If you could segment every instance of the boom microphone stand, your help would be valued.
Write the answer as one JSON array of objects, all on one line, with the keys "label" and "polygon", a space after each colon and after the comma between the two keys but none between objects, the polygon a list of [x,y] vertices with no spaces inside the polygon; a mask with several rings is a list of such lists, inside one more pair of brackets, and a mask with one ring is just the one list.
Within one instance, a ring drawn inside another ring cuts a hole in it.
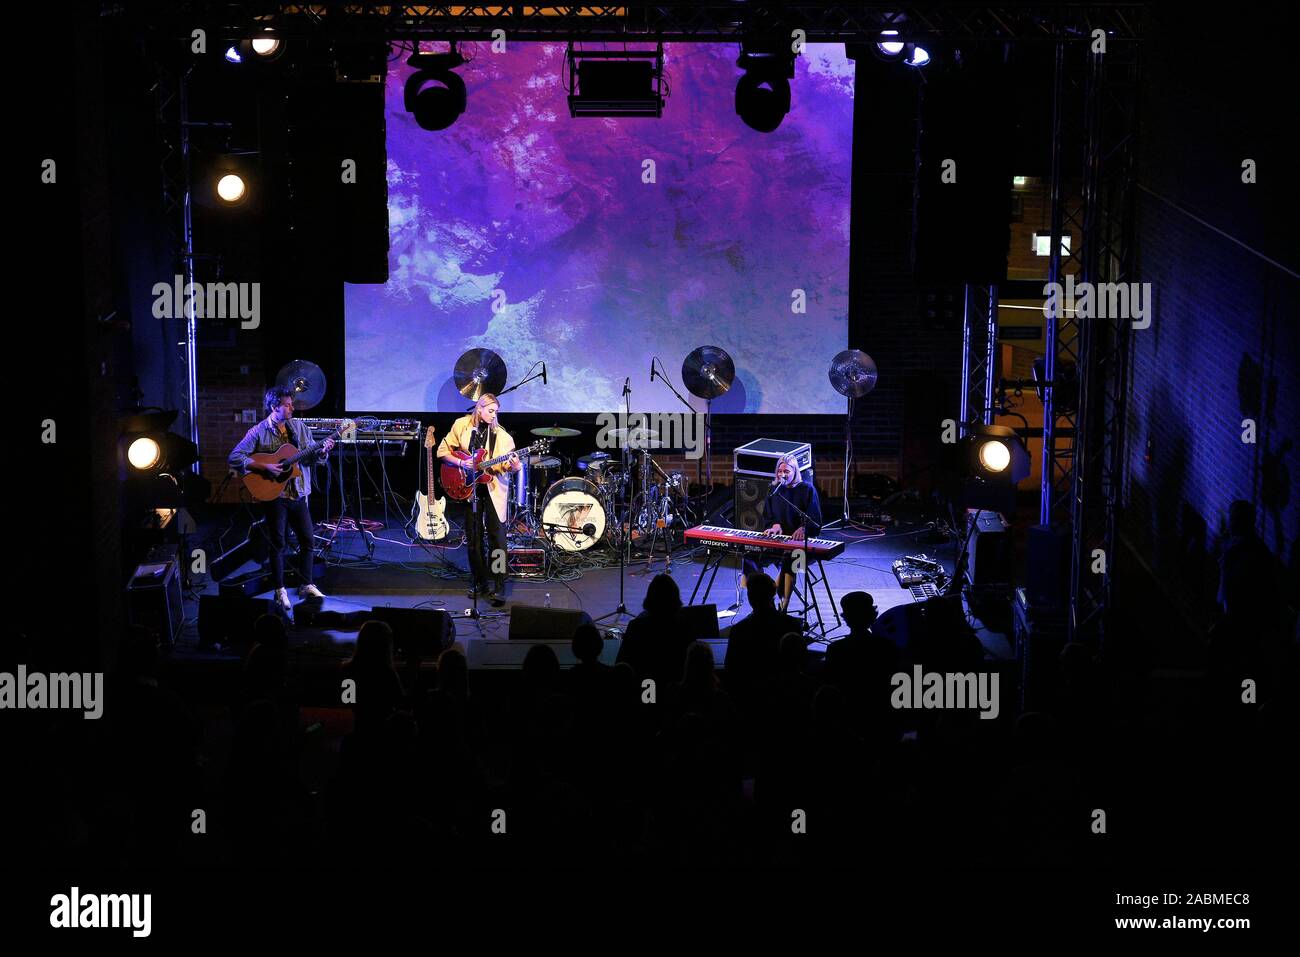
[{"label": "boom microphone stand", "polygon": [[[615,626],[621,627],[620,618],[625,616],[629,619],[635,617],[627,608],[625,602],[625,583],[626,551],[630,542],[631,520],[630,505],[626,523],[618,517],[616,505],[616,519],[619,525],[618,536],[619,564],[619,604],[614,611],[594,619],[594,622],[600,622],[610,618],[615,618]],[[625,383],[623,395],[627,414],[626,423],[631,421],[630,404],[630,377]],[[623,460],[625,475],[627,470],[628,456],[628,440],[629,430],[624,433],[623,444]]]}]

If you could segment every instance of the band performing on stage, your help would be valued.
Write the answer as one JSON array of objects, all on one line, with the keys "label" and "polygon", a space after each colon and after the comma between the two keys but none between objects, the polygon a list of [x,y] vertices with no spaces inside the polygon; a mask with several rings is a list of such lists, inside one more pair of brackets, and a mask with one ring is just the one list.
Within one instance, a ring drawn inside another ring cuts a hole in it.
[{"label": "band performing on stage", "polygon": [[[738,589],[763,569],[776,565],[779,610],[785,612],[796,594],[811,630],[825,630],[813,585],[825,584],[823,562],[843,552],[844,542],[817,538],[823,527],[821,502],[811,478],[810,445],[761,439],[741,447],[746,457],[736,471],[768,483],[756,509],[723,526],[727,508],[709,510],[712,481],[692,484],[684,471],[665,469],[654,457],[663,450],[657,430],[633,423],[597,434],[598,450],[564,449],[581,431],[556,425],[531,428],[532,441],[522,448],[500,422],[506,366],[491,350],[474,350],[461,357],[454,374],[459,392],[474,404],[437,439],[435,427],[407,420],[301,418],[294,415],[295,394],[310,406],[323,391],[324,373],[311,362],[297,361],[287,366],[264,400],[268,417],[253,427],[229,454],[231,471],[243,476],[248,496],[262,503],[270,548],[271,583],[279,610],[291,612],[283,565],[286,524],[298,539],[298,596],[316,601],[324,596],[312,581],[314,534],[308,503],[314,465],[327,463],[330,452],[340,440],[349,451],[422,441],[426,465],[412,497],[406,537],[415,545],[467,547],[468,597],[500,608],[507,600],[507,581],[514,576],[547,580],[555,567],[578,568],[629,561],[634,552],[652,563],[660,556],[670,573],[674,550],[703,551],[705,566],[692,600],[707,576],[704,601],[721,562],[736,559]],[[715,347],[702,347],[686,359],[682,377],[689,391],[708,401],[727,390],[735,371],[729,355]]]}]

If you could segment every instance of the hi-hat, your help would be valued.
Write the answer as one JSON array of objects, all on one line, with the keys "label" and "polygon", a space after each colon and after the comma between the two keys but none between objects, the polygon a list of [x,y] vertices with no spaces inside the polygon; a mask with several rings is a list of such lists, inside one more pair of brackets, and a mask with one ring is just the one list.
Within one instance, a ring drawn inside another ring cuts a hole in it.
[{"label": "hi-hat", "polygon": [[551,427],[541,427],[530,430],[532,435],[541,437],[558,438],[574,437],[579,435],[580,431],[575,429],[564,427],[553,426]]},{"label": "hi-hat", "polygon": [[292,390],[295,410],[300,411],[311,409],[320,402],[326,391],[327,382],[323,371],[314,362],[299,359],[291,361],[281,368],[277,374],[275,382],[276,387]]},{"label": "hi-hat", "polygon": [[611,435],[617,439],[637,443],[659,439],[658,431],[643,427],[635,427],[633,428],[623,428],[611,430]]},{"label": "hi-hat", "polygon": [[474,401],[478,400],[484,393],[499,393],[507,381],[507,369],[505,363],[497,353],[487,349],[471,349],[463,354],[457,361],[454,370],[454,382],[460,394]]},{"label": "hi-hat", "polygon": [[828,375],[833,388],[840,394],[850,398],[857,398],[870,392],[875,386],[878,376],[876,364],[870,356],[858,349],[847,349],[836,355],[832,361]]},{"label": "hi-hat", "polygon": [[735,368],[731,357],[721,348],[713,346],[702,346],[690,353],[683,362],[682,379],[688,390],[694,395],[703,399],[710,400],[727,392],[733,383],[735,376]]}]

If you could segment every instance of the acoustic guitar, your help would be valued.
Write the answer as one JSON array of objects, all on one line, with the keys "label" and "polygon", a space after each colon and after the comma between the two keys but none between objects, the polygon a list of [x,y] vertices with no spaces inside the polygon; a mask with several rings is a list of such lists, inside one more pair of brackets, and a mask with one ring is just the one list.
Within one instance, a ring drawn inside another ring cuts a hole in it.
[{"label": "acoustic guitar", "polygon": [[[279,497],[290,479],[301,475],[301,461],[318,451],[325,439],[318,442],[313,442],[305,449],[300,451],[291,443],[285,443],[273,452],[251,454],[249,469],[244,477],[245,486],[253,497],[260,501],[270,501]],[[327,438],[337,440],[343,433],[355,428],[356,423],[351,419],[343,420]],[[279,475],[273,477],[256,469],[278,462],[282,469]]]},{"label": "acoustic guitar", "polygon": [[545,454],[549,449],[549,440],[541,439],[522,449],[517,449],[490,459],[486,458],[486,449],[479,449],[472,455],[460,450],[453,450],[452,454],[460,461],[460,465],[454,466],[444,462],[441,467],[442,484],[447,496],[458,501],[468,500],[472,495],[476,486],[489,483],[493,477],[488,470],[505,462],[513,456],[518,455],[526,463],[531,454]]},{"label": "acoustic guitar", "polygon": [[435,444],[435,430],[433,426],[429,426],[426,431],[424,446],[426,453],[427,494],[416,490],[413,517],[417,536],[426,541],[439,540],[445,537],[449,531],[449,524],[445,517],[446,499],[436,497],[435,490],[434,452]]}]

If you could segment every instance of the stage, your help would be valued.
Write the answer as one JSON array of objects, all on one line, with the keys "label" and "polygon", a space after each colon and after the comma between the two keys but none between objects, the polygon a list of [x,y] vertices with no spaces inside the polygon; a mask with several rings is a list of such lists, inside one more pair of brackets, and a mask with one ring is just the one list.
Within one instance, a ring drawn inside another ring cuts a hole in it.
[{"label": "stage", "polygon": [[[327,597],[318,607],[301,603],[290,587],[296,610],[288,628],[290,657],[303,665],[344,660],[354,652],[358,625],[374,607],[446,610],[472,670],[518,669],[530,641],[509,638],[512,610],[519,607],[550,608],[589,614],[606,638],[601,660],[613,664],[628,616],[613,616],[619,605],[620,576],[616,553],[607,548],[589,550],[549,580],[511,577],[501,609],[480,598],[477,618],[471,615],[465,545],[408,542],[399,527],[371,531],[339,530],[325,553],[324,569],[316,581]],[[956,559],[954,541],[928,523],[823,531],[818,537],[845,541],[844,553],[823,564],[836,610],[845,593],[869,591],[880,613],[915,600],[910,590],[900,586],[889,566],[897,557],[924,554],[940,562],[950,576]],[[694,605],[705,604],[704,549],[678,546],[668,557],[660,547],[651,561],[638,553],[624,569],[624,603],[631,616],[639,613],[651,578],[667,571],[677,582],[686,604],[699,583]],[[185,595],[185,623],[170,653],[174,661],[192,664],[236,658],[248,650],[237,643],[215,647],[200,641],[200,597],[219,595],[222,585],[197,575]],[[739,558],[724,559],[706,601],[718,611],[718,638],[708,638],[719,669],[724,663],[728,630],[752,611],[739,584]],[[967,617],[992,661],[1014,657],[1013,644],[1002,623],[983,624],[967,610]],[[809,650],[816,655],[848,632],[827,603],[824,585],[816,588],[825,629],[809,633]],[[574,661],[566,639],[548,638],[565,668]],[[219,517],[197,531],[196,539],[208,538],[231,521]],[[224,578],[228,594],[231,582],[256,571],[258,566],[250,561]],[[459,542],[460,532],[454,524],[447,542]],[[269,589],[251,596],[270,601]],[[334,531],[317,526],[318,536]],[[798,608],[798,590],[790,611]]]}]

